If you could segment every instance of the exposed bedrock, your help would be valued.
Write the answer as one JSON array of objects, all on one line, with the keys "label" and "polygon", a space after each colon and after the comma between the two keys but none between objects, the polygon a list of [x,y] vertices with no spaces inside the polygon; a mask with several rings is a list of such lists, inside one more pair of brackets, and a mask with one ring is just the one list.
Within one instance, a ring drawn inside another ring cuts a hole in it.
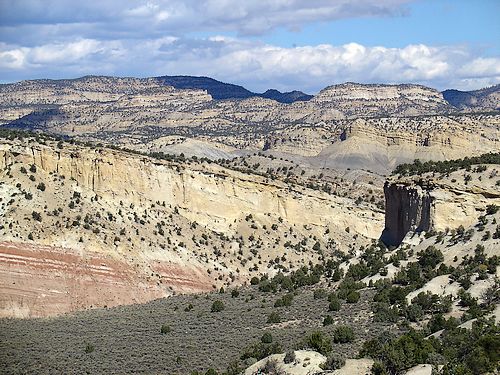
[{"label": "exposed bedrock", "polygon": [[386,182],[384,186],[384,190],[386,206],[385,219],[385,228],[381,237],[382,241],[387,245],[398,246],[409,231],[417,232],[428,231],[432,225],[432,217],[431,213],[433,198],[428,191],[419,186],[408,186],[401,184]]}]

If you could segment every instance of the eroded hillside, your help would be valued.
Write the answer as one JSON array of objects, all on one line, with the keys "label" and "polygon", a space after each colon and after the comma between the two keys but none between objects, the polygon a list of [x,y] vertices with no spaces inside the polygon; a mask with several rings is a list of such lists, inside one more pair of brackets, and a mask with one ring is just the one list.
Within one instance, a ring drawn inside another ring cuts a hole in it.
[{"label": "eroded hillside", "polygon": [[[3,140],[0,150],[0,203],[3,268],[2,314],[18,316],[48,315],[90,307],[138,302],[169,295],[175,292],[195,292],[248,282],[253,275],[296,269],[311,262],[317,263],[355,250],[355,244],[366,244],[378,237],[383,226],[383,215],[372,192],[373,199],[345,197],[338,185],[349,189],[353,182],[332,178],[330,183],[322,180],[321,187],[311,183],[301,173],[294,178],[254,172],[237,166],[237,162],[223,166],[206,160],[177,158],[169,161],[101,147],[82,146],[49,140],[40,142],[29,136],[23,139]],[[372,185],[366,179],[358,184],[368,192]]]},{"label": "eroded hillside", "polygon": [[310,100],[286,104],[259,97],[242,99],[214,100],[205,90],[175,89],[154,78],[146,79],[99,77],[84,77],[76,80],[48,81],[27,81],[0,86],[1,123],[12,128],[43,131],[137,149],[191,155],[229,158],[245,152],[265,151],[278,155],[286,154],[305,160],[311,165],[338,168],[359,168],[386,173],[400,163],[415,160],[441,160],[460,157],[464,148],[472,156],[498,149],[500,137],[498,131],[499,113],[461,113],[447,102],[439,91],[418,85],[366,85],[349,83],[327,87]]}]

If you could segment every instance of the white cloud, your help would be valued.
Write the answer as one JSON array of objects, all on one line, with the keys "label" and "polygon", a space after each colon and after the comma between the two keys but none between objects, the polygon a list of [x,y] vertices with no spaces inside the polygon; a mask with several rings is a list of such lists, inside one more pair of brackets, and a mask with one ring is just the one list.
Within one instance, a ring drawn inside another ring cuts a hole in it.
[{"label": "white cloud", "polygon": [[15,70],[22,69],[25,65],[25,60],[28,49],[24,48],[20,48],[18,49],[13,49],[4,51],[0,51],[0,69]]},{"label": "white cloud", "polygon": [[283,90],[301,89],[313,93],[330,84],[348,81],[400,83],[407,82],[419,83],[442,89],[452,87],[467,89],[500,83],[500,59],[474,56],[473,52],[462,46],[443,46],[409,45],[403,48],[369,47],[354,43],[337,46],[327,44],[290,48],[286,48],[235,38],[215,36],[204,39],[189,39],[172,36],[164,36],[158,39],[101,41],[90,39],[84,39],[63,43],[51,43],[30,48],[5,45],[0,45],[0,75],[48,77],[77,76],[81,73],[146,76],[184,74],[212,76],[220,80],[242,84],[253,90],[263,90],[273,87]]}]

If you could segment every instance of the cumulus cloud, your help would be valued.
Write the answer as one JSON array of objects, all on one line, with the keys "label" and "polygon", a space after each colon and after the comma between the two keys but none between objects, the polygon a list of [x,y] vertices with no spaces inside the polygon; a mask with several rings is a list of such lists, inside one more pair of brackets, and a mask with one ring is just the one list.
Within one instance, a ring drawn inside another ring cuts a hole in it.
[{"label": "cumulus cloud", "polygon": [[[309,23],[359,17],[384,17],[404,14],[409,0],[231,0],[43,0],[0,0],[0,81],[12,81],[21,79],[74,77],[84,74],[100,74],[142,76],[184,74],[212,76],[217,79],[242,84],[254,90],[264,90],[272,86],[282,90],[301,89],[313,93],[329,84],[347,81],[370,82],[416,82],[436,87],[476,88],[482,85],[495,84],[500,81],[500,60],[495,57],[483,57],[465,46],[432,46],[416,43],[398,49],[384,46],[366,46],[356,43],[341,45],[326,44],[289,48],[259,42],[256,36],[277,28],[297,29]],[[237,36],[214,35],[196,39],[192,35],[195,35],[229,34]]]},{"label": "cumulus cloud", "polygon": [[283,90],[301,89],[313,93],[330,84],[348,81],[364,82],[419,83],[442,89],[448,87],[467,89],[500,83],[500,58],[477,58],[467,47],[445,46],[409,45],[403,48],[369,47],[354,43],[337,46],[327,44],[290,48],[286,48],[238,38],[215,36],[203,39],[190,39],[173,36],[165,36],[160,38],[139,41],[133,40],[102,41],[85,39],[64,43],[53,43],[29,48],[0,45],[0,74],[17,72],[19,76],[35,71],[39,77],[58,77],[62,71],[73,76],[83,73],[144,76],[185,74],[210,76],[226,81],[240,83],[254,90],[263,90],[273,87]]}]

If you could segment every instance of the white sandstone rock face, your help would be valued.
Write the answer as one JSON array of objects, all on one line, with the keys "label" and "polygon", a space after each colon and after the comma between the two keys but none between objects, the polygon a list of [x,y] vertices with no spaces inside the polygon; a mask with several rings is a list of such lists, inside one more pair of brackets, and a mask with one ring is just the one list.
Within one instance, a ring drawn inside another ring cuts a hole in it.
[{"label": "white sandstone rock face", "polygon": [[[141,302],[178,293],[211,291],[216,288],[245,284],[255,275],[278,273],[277,262],[283,262],[290,270],[306,264],[321,262],[321,254],[312,248],[316,241],[320,242],[325,255],[329,257],[333,250],[348,251],[352,242],[365,246],[378,237],[383,225],[383,215],[368,204],[356,204],[353,199],[255,174],[236,171],[214,163],[189,161],[164,161],[140,155],[98,147],[84,147],[65,143],[58,147],[56,141],[45,144],[26,139],[22,141],[4,141],[0,145],[0,195],[1,233],[0,258],[9,260],[1,264],[0,289],[9,291],[5,300],[0,300],[0,313],[4,316],[44,316],[93,307]],[[52,273],[40,258],[50,259],[56,269]],[[41,221],[34,220],[33,212],[41,214]],[[111,269],[103,274],[100,263]],[[10,280],[22,288],[8,286]],[[31,291],[27,299],[22,290]],[[41,190],[36,186],[43,182],[45,187]],[[300,241],[305,248],[295,248]],[[76,282],[80,275],[83,285]],[[60,286],[56,280],[65,280]]]},{"label": "white sandstone rock face", "polygon": [[385,184],[386,210],[385,228],[382,238],[389,245],[399,245],[408,233],[414,232],[441,231],[455,229],[461,226],[465,228],[477,223],[479,216],[483,215],[488,205],[500,205],[500,192],[497,182],[500,175],[500,171],[496,165],[485,165],[485,171],[480,172],[460,170],[451,173],[445,177],[437,173],[391,179]]}]

